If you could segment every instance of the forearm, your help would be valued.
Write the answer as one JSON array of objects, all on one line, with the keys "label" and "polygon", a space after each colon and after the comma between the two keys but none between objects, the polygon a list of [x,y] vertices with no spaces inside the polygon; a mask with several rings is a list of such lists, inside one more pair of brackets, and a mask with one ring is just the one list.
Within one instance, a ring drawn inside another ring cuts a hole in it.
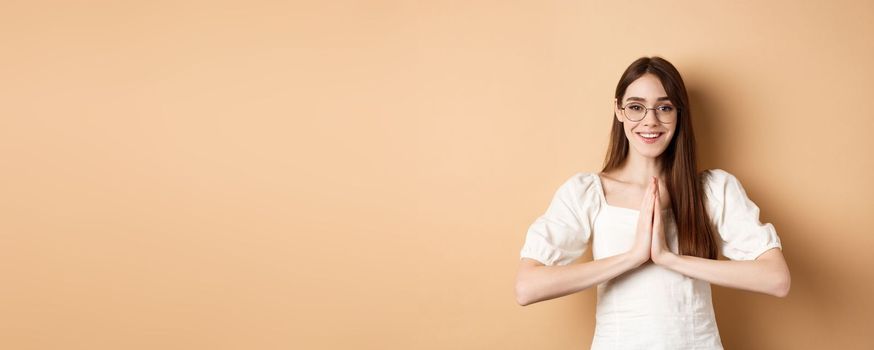
[{"label": "forearm", "polygon": [[581,291],[611,279],[640,265],[626,254],[620,254],[613,256],[584,263],[571,264],[560,266],[533,266],[521,271],[517,277],[516,288],[517,300],[520,305],[525,305],[556,298]]},{"label": "forearm", "polygon": [[780,297],[784,297],[788,293],[789,285],[788,269],[783,261],[761,259],[746,261],[732,261],[707,259],[691,256],[668,254],[661,264],[670,269],[690,277],[727,287],[763,293]]}]

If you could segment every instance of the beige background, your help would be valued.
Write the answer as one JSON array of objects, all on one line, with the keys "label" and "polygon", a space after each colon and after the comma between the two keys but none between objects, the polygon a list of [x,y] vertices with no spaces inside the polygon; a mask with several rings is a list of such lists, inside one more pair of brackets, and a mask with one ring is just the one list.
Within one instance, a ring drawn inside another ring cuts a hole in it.
[{"label": "beige background", "polygon": [[724,344],[729,349],[871,349],[874,312],[872,271],[873,158],[874,3],[859,1],[712,2],[708,1],[641,2],[365,1],[290,3],[266,1],[0,2],[0,279],[0,349],[587,349],[592,337],[595,290],[524,307],[516,305],[512,286],[527,225],[545,210],[556,187],[574,172],[598,170],[606,150],[613,90],[624,67],[641,55],[663,55],[680,69],[690,90],[703,168],[722,168],[736,174],[782,238],[794,283],[786,299],[714,287],[714,300]]}]

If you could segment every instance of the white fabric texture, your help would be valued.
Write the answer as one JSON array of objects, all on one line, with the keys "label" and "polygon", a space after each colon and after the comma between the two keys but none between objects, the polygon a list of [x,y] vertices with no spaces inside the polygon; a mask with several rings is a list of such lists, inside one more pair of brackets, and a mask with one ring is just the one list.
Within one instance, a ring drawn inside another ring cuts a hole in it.
[{"label": "white fabric texture", "polygon": [[[597,286],[596,326],[591,349],[723,349],[717,327],[712,305],[710,283],[689,277],[649,262]],[[548,266],[567,265],[577,260],[591,244],[594,259],[601,259],[629,251],[634,241],[638,210],[607,205],[600,178],[597,174],[579,172],[567,179],[556,191],[546,211],[533,222],[528,229],[520,257],[534,259]],[[772,223],[762,224],[759,219],[759,209],[748,197],[737,178],[722,169],[711,169],[702,173],[705,183],[705,198],[708,214],[719,235],[718,245],[723,256],[732,260],[753,260],[771,248],[783,248]],[[678,253],[677,231],[671,210],[663,209],[666,239],[670,250]]]}]

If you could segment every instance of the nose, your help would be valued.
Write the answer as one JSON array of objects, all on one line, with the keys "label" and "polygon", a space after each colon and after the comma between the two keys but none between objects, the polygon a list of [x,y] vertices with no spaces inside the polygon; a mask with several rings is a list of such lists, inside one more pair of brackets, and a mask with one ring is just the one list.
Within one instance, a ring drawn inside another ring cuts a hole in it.
[{"label": "nose", "polygon": [[641,122],[643,125],[648,126],[657,126],[661,124],[661,123],[658,119],[655,109],[649,109],[651,110],[647,110],[647,112],[644,118]]}]

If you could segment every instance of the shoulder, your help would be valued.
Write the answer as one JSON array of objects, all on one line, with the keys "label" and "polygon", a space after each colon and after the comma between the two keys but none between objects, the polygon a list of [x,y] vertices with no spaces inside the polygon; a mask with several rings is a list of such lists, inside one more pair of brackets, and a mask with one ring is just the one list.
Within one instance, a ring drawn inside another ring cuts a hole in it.
[{"label": "shoulder", "polygon": [[601,193],[600,181],[596,173],[592,172],[577,172],[567,177],[556,192],[556,195],[565,199],[575,202],[581,207],[585,209],[599,203],[600,194]]},{"label": "shoulder", "polygon": [[597,189],[598,183],[597,174],[592,172],[576,172],[565,179],[565,180],[561,186],[561,188],[567,191],[571,191],[575,193],[582,194],[595,191]]},{"label": "shoulder", "polygon": [[717,168],[701,171],[699,177],[703,183],[705,190],[713,191],[722,188],[727,185],[738,183],[738,179],[731,173],[725,170]]},{"label": "shoulder", "polygon": [[700,172],[700,176],[707,178],[722,179],[729,177],[734,177],[731,173],[723,169],[717,168],[713,168],[711,169],[707,169]]},{"label": "shoulder", "polygon": [[591,223],[592,219],[598,212],[600,208],[601,199],[601,195],[600,181],[596,173],[590,172],[576,172],[567,177],[555,194],[554,201],[557,200],[564,205],[573,208],[580,219],[585,221]]},{"label": "shoulder", "polygon": [[728,199],[735,198],[740,195],[746,196],[743,187],[737,177],[731,173],[725,170],[716,168],[702,171],[699,177],[703,184],[703,188],[706,199],[710,205],[721,206]]}]

